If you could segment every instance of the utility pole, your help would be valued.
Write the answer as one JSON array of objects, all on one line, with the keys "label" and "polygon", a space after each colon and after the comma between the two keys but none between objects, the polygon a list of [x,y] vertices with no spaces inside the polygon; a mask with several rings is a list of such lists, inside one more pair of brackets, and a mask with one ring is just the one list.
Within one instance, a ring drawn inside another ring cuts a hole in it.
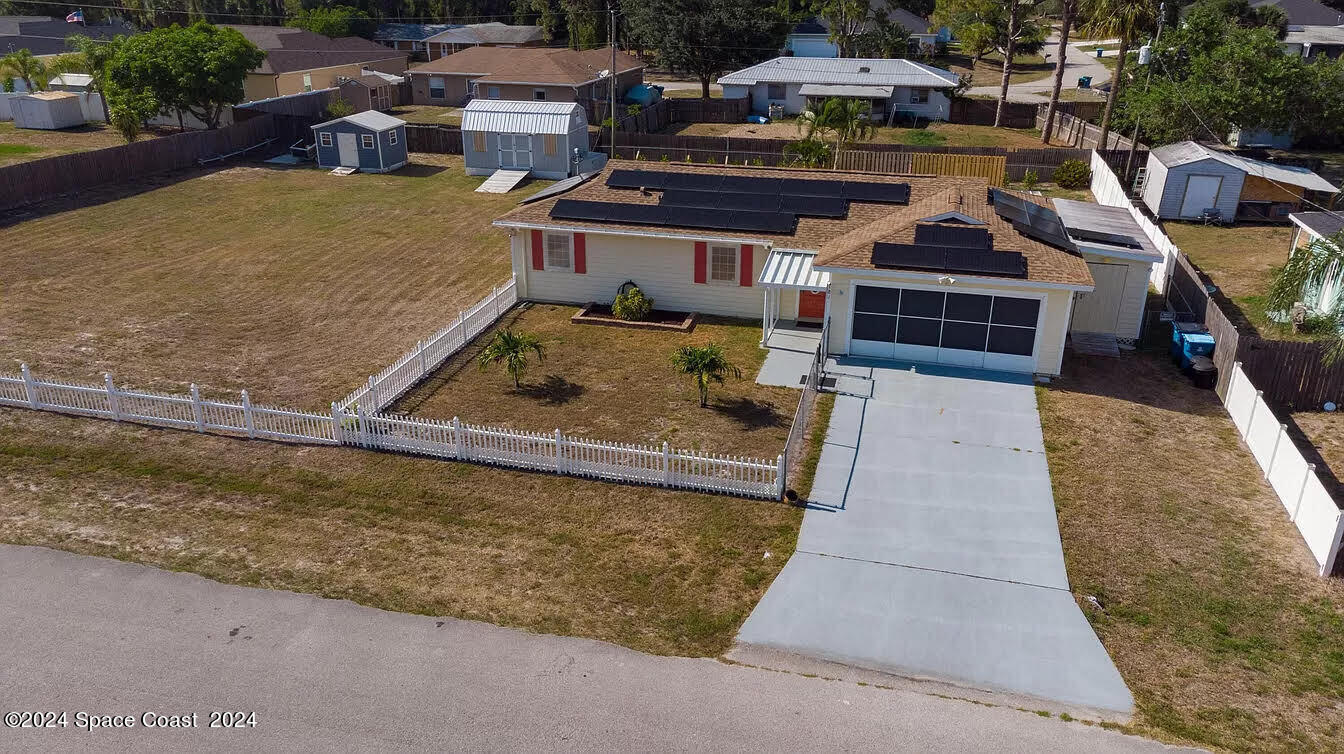
[{"label": "utility pole", "polygon": [[608,0],[607,5],[609,17],[609,40],[611,47],[611,67],[609,79],[610,109],[609,158],[614,160],[616,155],[616,123],[617,56],[616,37],[616,12],[612,5],[610,0]]},{"label": "utility pole", "polygon": [[[1152,68],[1155,63],[1154,57],[1157,53],[1156,47],[1162,31],[1165,17],[1165,1],[1160,3],[1157,31],[1149,50],[1149,58],[1146,87],[1151,84]],[[1136,152],[1137,140],[1139,125],[1138,119],[1136,116],[1130,139],[1131,143],[1128,152],[1125,165],[1125,185],[1132,187],[1131,180],[1132,166]],[[1113,82],[1113,87],[1120,82]]]}]

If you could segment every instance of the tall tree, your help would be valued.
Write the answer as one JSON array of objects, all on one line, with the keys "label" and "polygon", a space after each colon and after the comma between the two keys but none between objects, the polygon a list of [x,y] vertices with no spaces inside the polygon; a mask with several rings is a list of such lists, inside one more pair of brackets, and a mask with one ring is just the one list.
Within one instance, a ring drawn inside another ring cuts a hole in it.
[{"label": "tall tree", "polygon": [[357,36],[371,40],[377,29],[377,23],[366,11],[346,5],[338,5],[331,7],[317,7],[310,9],[300,9],[295,16],[287,22],[287,26],[304,29],[314,33],[333,38]]},{"label": "tall tree", "polygon": [[1050,141],[1062,88],[1071,30],[1077,13],[1080,0],[1060,0],[1060,26],[1052,91],[1048,105],[1041,137],[1042,143],[1048,145]]},{"label": "tall tree", "polygon": [[701,84],[703,97],[708,99],[710,79],[720,72],[755,63],[781,48],[787,33],[786,16],[773,0],[644,0],[626,9],[631,40],[638,47],[654,51],[664,65],[696,75]]},{"label": "tall tree", "polygon": [[830,31],[829,41],[837,46],[839,58],[856,57],[856,48],[860,35],[866,30],[871,14],[869,0],[819,0],[814,8],[817,16],[825,21]]},{"label": "tall tree", "polygon": [[1117,62],[1101,121],[1099,143],[1102,149],[1107,148],[1107,140],[1118,94],[1124,87],[1124,76],[1128,53],[1138,39],[1156,26],[1159,12],[1158,0],[1087,0],[1084,9],[1088,19],[1082,28],[1085,33],[1096,38],[1119,38]]}]

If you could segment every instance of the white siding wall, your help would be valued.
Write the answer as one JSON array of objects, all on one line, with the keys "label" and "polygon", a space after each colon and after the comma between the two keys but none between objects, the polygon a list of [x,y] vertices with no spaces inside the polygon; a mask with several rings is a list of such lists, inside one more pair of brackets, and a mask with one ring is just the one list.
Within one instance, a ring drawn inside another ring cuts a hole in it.
[{"label": "white siding wall", "polygon": [[[1235,217],[1245,175],[1241,170],[1214,159],[1206,159],[1168,169],[1162,187],[1161,198],[1157,213],[1160,218],[1180,218],[1188,177],[1194,175],[1217,175],[1223,177],[1215,206],[1222,211],[1224,219],[1230,221]],[[1193,215],[1186,219],[1194,219],[1199,215]]]},{"label": "white siding wall", "polygon": [[891,107],[900,114],[907,115],[915,115],[919,117],[936,120],[947,120],[950,115],[950,99],[945,90],[930,89],[927,103],[917,104],[910,104],[910,87],[896,87],[893,92],[892,103]]},{"label": "white siding wall", "polygon": [[1108,264],[1125,265],[1127,269],[1125,287],[1121,294],[1115,334],[1118,338],[1139,338],[1143,315],[1146,304],[1149,281],[1152,269],[1151,263],[1112,258],[1084,252],[1083,257],[1090,262],[1098,262]]},{"label": "white siding wall", "polygon": [[743,99],[750,96],[749,86],[744,85],[723,85],[723,99]]},{"label": "white siding wall", "polygon": [[1146,164],[1146,176],[1142,198],[1143,202],[1154,215],[1158,214],[1164,187],[1168,172],[1166,167],[1157,158],[1150,154]]},{"label": "white siding wall", "polygon": [[[519,297],[531,300],[580,304],[588,302],[610,303],[623,283],[633,281],[663,309],[759,319],[763,311],[765,289],[754,284],[763,268],[767,252],[761,245],[753,248],[751,287],[718,283],[694,283],[694,240],[685,240],[586,233],[586,273],[532,270],[530,230],[516,230],[512,238],[511,248],[513,267],[520,284]],[[796,296],[784,295],[780,308],[788,307],[786,318],[791,318],[796,308]]]}]

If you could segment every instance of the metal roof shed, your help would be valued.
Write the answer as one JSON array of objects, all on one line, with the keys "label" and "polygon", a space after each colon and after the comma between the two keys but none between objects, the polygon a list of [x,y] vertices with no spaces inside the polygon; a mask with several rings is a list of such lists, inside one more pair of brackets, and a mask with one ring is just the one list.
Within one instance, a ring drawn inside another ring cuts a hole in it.
[{"label": "metal roof shed", "polygon": [[1305,191],[1335,192],[1337,188],[1313,172],[1304,168],[1254,160],[1190,141],[1160,146],[1149,153],[1141,199],[1156,216],[1163,219],[1199,219],[1207,209],[1217,209],[1224,220],[1245,219],[1287,221],[1289,213],[1299,208]]},{"label": "metal roof shed", "polygon": [[583,107],[577,103],[475,99],[464,108],[462,124],[464,161],[468,175],[490,175],[499,170],[530,170],[533,176],[557,180],[571,176],[582,157],[589,152],[588,125]]}]

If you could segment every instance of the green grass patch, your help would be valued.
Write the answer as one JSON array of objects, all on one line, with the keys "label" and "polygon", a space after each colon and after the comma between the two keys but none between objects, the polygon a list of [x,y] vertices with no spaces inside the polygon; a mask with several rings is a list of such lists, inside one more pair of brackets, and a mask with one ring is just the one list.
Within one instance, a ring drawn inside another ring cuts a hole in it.
[{"label": "green grass patch", "polygon": [[43,148],[24,144],[0,143],[0,157],[31,155],[45,151]]}]

